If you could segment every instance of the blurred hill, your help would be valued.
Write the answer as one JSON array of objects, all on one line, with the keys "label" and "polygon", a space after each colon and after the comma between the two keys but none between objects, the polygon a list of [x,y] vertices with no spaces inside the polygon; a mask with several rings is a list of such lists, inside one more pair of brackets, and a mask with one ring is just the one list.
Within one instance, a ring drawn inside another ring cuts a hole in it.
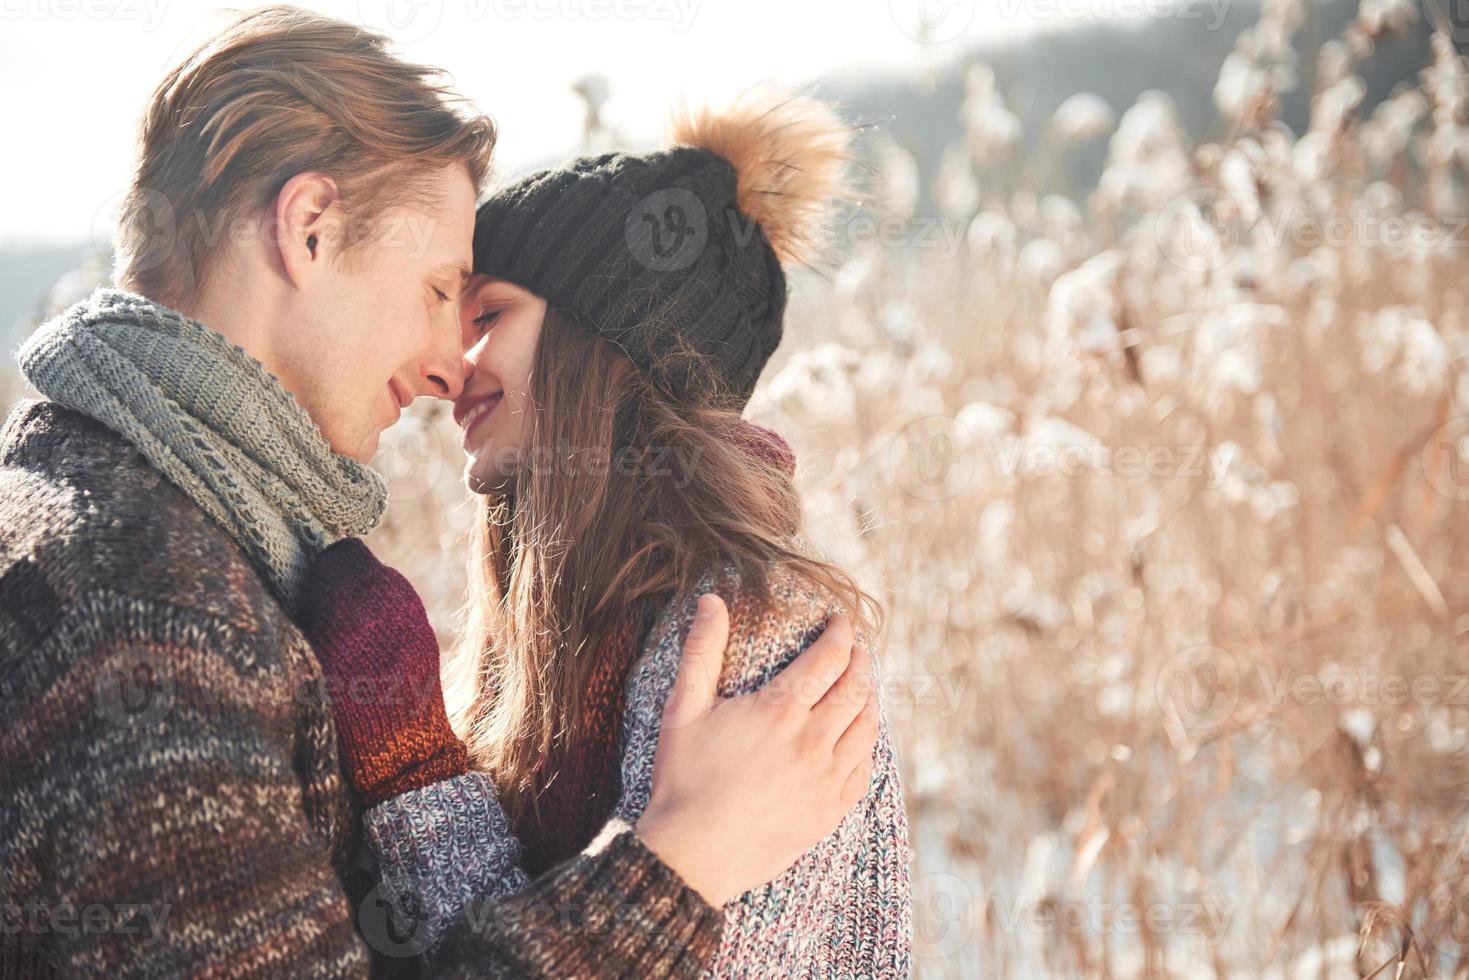
[{"label": "blurred hill", "polygon": [[[1019,120],[1023,160],[1031,159],[1046,138],[1047,125],[1062,102],[1079,93],[1095,93],[1119,116],[1150,88],[1168,93],[1188,136],[1197,141],[1223,139],[1212,95],[1221,67],[1241,34],[1260,20],[1259,0],[1224,0],[1218,29],[1206,29],[1215,15],[1206,4],[1186,1],[1181,8],[1193,15],[1134,22],[1105,22],[1046,32],[1017,42],[978,46],[940,69],[906,79],[852,75],[833,78],[821,87],[824,94],[839,99],[855,117],[889,134],[917,163],[920,213],[932,208],[930,195],[946,148],[963,142],[965,78],[970,66],[981,62],[992,68],[998,92]],[[1363,63],[1359,73],[1367,89],[1358,117],[1363,119],[1400,84],[1416,84],[1418,71],[1429,62],[1430,19],[1425,8],[1436,0],[1418,0],[1418,22],[1403,35],[1387,38]],[[1296,69],[1297,85],[1282,99],[1281,118],[1297,135],[1305,129],[1317,60],[1323,41],[1338,37],[1363,5],[1356,0],[1322,0],[1305,4],[1307,19],[1293,39],[1304,60]],[[1049,177],[1049,191],[1082,199],[1095,186],[1104,166],[1108,143],[1100,138],[1071,149]]]},{"label": "blurred hill", "polygon": [[[1195,139],[1221,139],[1212,94],[1221,66],[1242,32],[1258,22],[1260,0],[1223,0],[1217,28],[1213,7],[1188,0],[1183,15],[1140,22],[1092,23],[1047,31],[1018,41],[976,46],[941,66],[903,76],[846,73],[823,81],[820,94],[841,101],[853,119],[871,125],[873,134],[884,134],[913,160],[919,213],[932,213],[931,193],[947,149],[963,143],[965,79],[970,67],[981,62],[992,69],[999,94],[1018,121],[1019,161],[1032,161],[1047,136],[1047,124],[1063,101],[1079,93],[1093,93],[1120,115],[1146,90],[1161,89],[1173,99],[1188,136]],[[53,284],[95,250],[79,237],[77,245],[0,248],[0,328],[10,350],[14,335],[44,311]],[[1283,99],[1281,119],[1298,133],[1304,128],[1315,75],[1314,60],[1324,40],[1338,36],[1361,6],[1356,0],[1321,0],[1308,6],[1308,19],[1294,40],[1306,60],[1296,68],[1298,83]],[[1406,33],[1388,39],[1360,68],[1367,92],[1358,112],[1363,118],[1399,85],[1416,82],[1416,73],[1428,60],[1429,19],[1421,6],[1417,24]],[[1023,163],[991,175],[1005,185],[1017,180],[1045,181],[1044,191],[1082,199],[1094,187],[1105,163],[1107,140],[1097,139],[1071,146],[1040,174],[1023,173]]]},{"label": "blurred hill", "polygon": [[[19,344],[32,324],[47,313],[55,287],[78,270],[90,259],[96,261],[95,248],[87,241],[71,245],[0,248],[0,338],[8,355]],[[4,367],[11,367],[8,356]]]}]

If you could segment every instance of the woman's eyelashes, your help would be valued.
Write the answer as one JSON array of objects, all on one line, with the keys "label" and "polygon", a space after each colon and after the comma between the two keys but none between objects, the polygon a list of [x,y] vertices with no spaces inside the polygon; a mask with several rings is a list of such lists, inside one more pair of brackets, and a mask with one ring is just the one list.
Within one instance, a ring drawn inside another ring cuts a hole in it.
[{"label": "woman's eyelashes", "polygon": [[497,309],[492,310],[486,310],[482,312],[471,321],[478,328],[481,334],[488,331],[503,310]]}]

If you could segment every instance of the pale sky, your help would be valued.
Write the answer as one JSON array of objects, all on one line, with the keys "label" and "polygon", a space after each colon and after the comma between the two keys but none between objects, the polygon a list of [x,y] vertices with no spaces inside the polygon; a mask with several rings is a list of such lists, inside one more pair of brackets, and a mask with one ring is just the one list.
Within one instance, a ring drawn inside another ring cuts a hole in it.
[{"label": "pale sky", "polygon": [[[392,36],[403,56],[449,69],[459,90],[497,120],[501,133],[498,167],[503,173],[578,151],[582,110],[569,85],[591,71],[607,76],[612,96],[604,112],[609,122],[635,142],[655,140],[675,97],[720,99],[762,80],[798,86],[832,72],[910,72],[946,62],[974,44],[1066,24],[1083,7],[1055,0],[381,0],[328,0],[300,5],[366,24]],[[0,182],[0,245],[107,240],[113,208],[127,179],[139,111],[166,68],[228,20],[227,6],[178,0],[0,0],[0,131],[8,136]],[[920,19],[933,25],[926,41],[918,40]]]}]

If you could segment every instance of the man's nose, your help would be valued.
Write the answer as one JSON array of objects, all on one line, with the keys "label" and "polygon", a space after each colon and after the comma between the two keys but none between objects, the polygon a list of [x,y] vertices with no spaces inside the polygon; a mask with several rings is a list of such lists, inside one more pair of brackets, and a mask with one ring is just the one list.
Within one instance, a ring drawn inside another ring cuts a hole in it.
[{"label": "man's nose", "polygon": [[449,307],[434,322],[430,338],[431,346],[420,366],[420,393],[455,402],[460,397],[471,373],[463,362],[462,337],[458,315],[449,303]]},{"label": "man's nose", "polygon": [[451,401],[457,400],[461,395],[469,374],[467,365],[461,353],[457,349],[453,352],[434,356],[426,360],[420,367],[420,393]]}]

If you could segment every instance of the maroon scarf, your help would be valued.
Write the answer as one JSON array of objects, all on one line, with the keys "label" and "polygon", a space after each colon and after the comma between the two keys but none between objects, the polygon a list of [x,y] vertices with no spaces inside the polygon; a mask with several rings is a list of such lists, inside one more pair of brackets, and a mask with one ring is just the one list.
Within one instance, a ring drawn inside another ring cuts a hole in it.
[{"label": "maroon scarf", "polygon": [[[522,845],[524,869],[534,878],[584,849],[609,819],[621,794],[621,769],[618,745],[625,702],[626,681],[654,622],[648,609],[625,610],[594,648],[595,663],[581,707],[580,740],[565,754],[558,771],[548,776],[539,795],[511,825]],[[778,465],[794,476],[796,458],[780,434],[747,422],[738,435],[741,446],[762,460]]]}]

